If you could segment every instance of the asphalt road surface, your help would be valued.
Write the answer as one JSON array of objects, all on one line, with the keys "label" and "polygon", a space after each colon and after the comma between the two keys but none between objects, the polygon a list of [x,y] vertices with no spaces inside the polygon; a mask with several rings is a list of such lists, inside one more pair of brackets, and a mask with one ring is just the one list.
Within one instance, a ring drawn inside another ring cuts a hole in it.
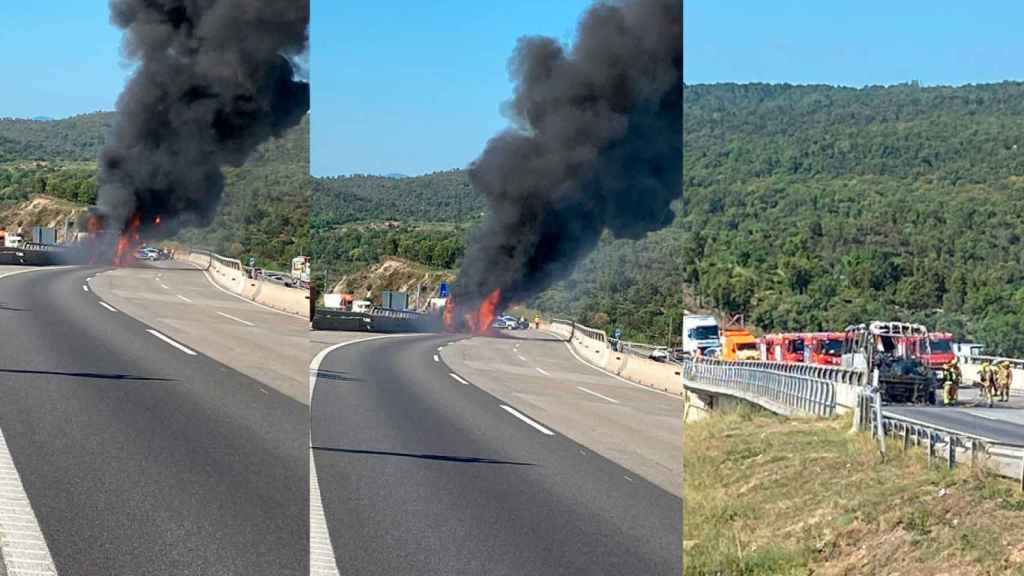
[{"label": "asphalt road surface", "polygon": [[951,429],[1001,443],[1024,446],[1024,398],[1019,391],[1012,391],[1010,402],[1004,403],[996,401],[991,408],[987,406],[987,401],[981,398],[978,388],[961,388],[959,405],[955,407],[930,406],[890,405],[882,407],[885,412],[919,421],[928,424]]},{"label": "asphalt road surface", "polygon": [[41,270],[0,278],[0,427],[59,574],[65,575],[264,574],[306,574],[308,570],[307,413],[303,404],[209,358],[117,309],[91,291],[87,280],[99,270],[66,268]]},{"label": "asphalt road surface", "polygon": [[189,262],[175,261],[160,261],[135,267],[114,269],[97,275],[91,285],[96,294],[115,307],[214,359],[303,403],[308,403],[308,365],[318,350],[323,347],[311,342],[307,319],[264,307],[230,293],[216,286],[204,272]]},{"label": "asphalt road surface", "polygon": [[548,333],[532,330],[500,331],[494,336],[465,339],[444,348],[441,357],[454,371],[471,380],[474,384],[511,405],[518,406],[558,428],[560,432],[680,497],[683,491],[682,451],[683,447],[682,397],[665,393],[621,379],[595,368],[572,354],[563,339]]},{"label": "asphalt road surface", "polygon": [[336,561],[343,574],[380,575],[436,574],[455,575],[587,574],[592,575],[677,575],[682,573],[682,499],[562,434],[557,425],[536,417],[530,410],[493,396],[447,366],[437,350],[456,339],[448,336],[419,335],[384,338],[352,343],[325,354],[316,377],[311,408],[311,439],[326,522]]}]

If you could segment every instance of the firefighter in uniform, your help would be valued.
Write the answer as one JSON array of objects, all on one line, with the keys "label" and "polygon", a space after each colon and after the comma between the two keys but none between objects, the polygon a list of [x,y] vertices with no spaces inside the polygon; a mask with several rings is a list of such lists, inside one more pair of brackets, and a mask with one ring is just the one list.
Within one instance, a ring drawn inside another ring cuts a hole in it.
[{"label": "firefighter in uniform", "polygon": [[945,364],[943,371],[943,399],[944,405],[949,406],[955,405],[958,400],[958,392],[961,384],[962,376],[957,360],[954,358]]},{"label": "firefighter in uniform", "polygon": [[995,384],[995,371],[989,362],[984,362],[981,366],[979,373],[982,392],[988,402],[988,406],[991,407],[993,403]]},{"label": "firefighter in uniform", "polygon": [[998,388],[999,401],[1008,402],[1010,389],[1012,382],[1012,368],[1009,362],[1004,360],[1000,365]]}]

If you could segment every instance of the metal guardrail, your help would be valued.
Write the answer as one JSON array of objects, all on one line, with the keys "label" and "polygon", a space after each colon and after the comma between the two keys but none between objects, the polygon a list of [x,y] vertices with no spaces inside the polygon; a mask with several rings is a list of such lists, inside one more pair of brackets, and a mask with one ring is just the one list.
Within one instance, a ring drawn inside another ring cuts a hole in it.
[{"label": "metal guardrail", "polygon": [[431,315],[409,310],[398,310],[386,308],[379,306],[371,306],[366,313],[371,316],[375,316],[385,318],[395,318],[409,320],[420,319],[429,317]]},{"label": "metal guardrail", "polygon": [[762,406],[774,412],[786,415],[832,416],[837,412],[836,383],[859,385],[863,380],[863,374],[857,371],[831,367],[769,362],[739,361],[728,361],[706,358],[691,358],[681,362],[684,379],[688,388],[722,393],[742,398]]},{"label": "metal guardrail", "polygon": [[[888,413],[881,409],[881,427],[877,410],[866,410],[873,436],[879,440],[881,451],[885,454],[885,437],[900,440],[904,451],[912,445],[926,447],[929,463],[940,459],[950,468],[957,466],[961,459],[966,459],[972,467],[982,465],[998,475],[1016,480],[1024,492],[1024,444],[1000,441],[917,420],[909,417]],[[862,398],[871,404],[870,395],[865,394]]]},{"label": "metal guardrail", "polygon": [[550,323],[564,326],[569,328],[573,333],[578,332],[585,336],[598,341],[607,345],[609,339],[603,330],[600,330],[577,323],[571,320],[559,319],[552,319]]}]

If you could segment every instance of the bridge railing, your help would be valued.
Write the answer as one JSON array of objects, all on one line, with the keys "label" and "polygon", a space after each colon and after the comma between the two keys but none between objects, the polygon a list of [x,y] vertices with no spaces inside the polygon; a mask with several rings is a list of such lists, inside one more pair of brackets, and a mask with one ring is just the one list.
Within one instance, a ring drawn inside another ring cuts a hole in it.
[{"label": "bridge railing", "polygon": [[835,367],[756,361],[727,361],[709,358],[691,358],[682,361],[684,379],[688,388],[739,397],[760,405],[780,414],[791,415],[833,416],[837,409],[837,385],[842,384],[857,386],[862,385],[864,377],[862,372]]}]

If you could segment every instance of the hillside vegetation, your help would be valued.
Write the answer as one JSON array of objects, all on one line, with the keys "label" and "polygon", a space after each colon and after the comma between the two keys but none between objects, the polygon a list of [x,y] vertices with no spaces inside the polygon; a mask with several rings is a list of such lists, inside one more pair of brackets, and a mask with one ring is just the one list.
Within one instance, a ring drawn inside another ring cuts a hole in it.
[{"label": "hillside vegetation", "polygon": [[[239,257],[255,256],[261,266],[283,268],[293,256],[309,253],[309,224],[311,179],[308,175],[308,118],[282,138],[262,145],[242,167],[225,169],[226,187],[221,209],[212,226],[206,229],[185,231],[178,240],[208,247],[227,255]],[[115,114],[108,112],[99,112],[61,120],[43,121],[0,118],[0,213],[17,219],[30,199],[43,195],[73,204],[67,210],[94,203],[97,195],[97,159]]]}]

